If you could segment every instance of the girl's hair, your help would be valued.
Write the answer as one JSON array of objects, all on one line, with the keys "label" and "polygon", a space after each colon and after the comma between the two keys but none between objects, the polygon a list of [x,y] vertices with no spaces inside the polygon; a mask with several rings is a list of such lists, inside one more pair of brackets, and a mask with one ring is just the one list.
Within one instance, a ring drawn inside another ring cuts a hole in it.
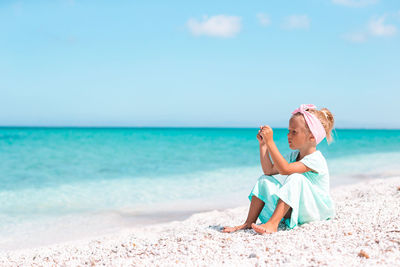
[{"label": "girl's hair", "polygon": [[[332,113],[326,108],[323,108],[319,110],[313,109],[309,109],[305,110],[316,116],[319,119],[324,128],[326,133],[326,137],[328,144],[332,142],[333,141],[332,134],[332,130],[334,126],[334,117]],[[296,113],[295,116],[298,115],[303,115],[300,113]],[[309,130],[307,123],[306,125],[307,129]]]}]

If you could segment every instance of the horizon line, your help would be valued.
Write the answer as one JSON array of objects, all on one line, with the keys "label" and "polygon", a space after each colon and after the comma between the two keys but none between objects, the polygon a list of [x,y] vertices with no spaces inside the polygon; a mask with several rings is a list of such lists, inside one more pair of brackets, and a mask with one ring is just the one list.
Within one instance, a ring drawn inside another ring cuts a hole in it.
[{"label": "horizon line", "polygon": [[[125,129],[123,128],[130,129],[138,128],[151,129],[256,129],[259,127],[241,126],[77,126],[72,125],[68,126],[69,125],[61,126],[36,126],[22,125],[16,126],[4,125],[0,125],[0,129],[3,128],[46,128],[50,129],[55,128],[62,128],[69,129],[67,128],[77,129],[81,129],[79,128],[86,129]],[[338,127],[331,130],[392,130],[400,130],[400,128],[380,127]],[[282,127],[278,126],[276,127],[272,126],[272,128],[281,129],[287,129],[287,127]]]}]

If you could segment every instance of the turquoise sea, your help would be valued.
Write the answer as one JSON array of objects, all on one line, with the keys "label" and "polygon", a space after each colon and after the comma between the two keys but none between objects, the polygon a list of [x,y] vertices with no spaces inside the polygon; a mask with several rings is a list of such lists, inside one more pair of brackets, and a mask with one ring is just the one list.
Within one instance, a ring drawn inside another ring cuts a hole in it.
[{"label": "turquoise sea", "polygon": [[[35,246],[111,232],[134,225],[180,219],[194,212],[231,207],[248,203],[247,196],[257,178],[262,174],[259,158],[258,142],[256,136],[258,129],[229,128],[5,128],[0,128],[0,249],[11,249]],[[328,146],[325,140],[318,147],[327,159],[331,175],[331,187],[378,177],[400,176],[400,130],[358,130],[336,129],[334,142]],[[274,129],[274,138],[282,154],[289,152],[285,129]]]}]

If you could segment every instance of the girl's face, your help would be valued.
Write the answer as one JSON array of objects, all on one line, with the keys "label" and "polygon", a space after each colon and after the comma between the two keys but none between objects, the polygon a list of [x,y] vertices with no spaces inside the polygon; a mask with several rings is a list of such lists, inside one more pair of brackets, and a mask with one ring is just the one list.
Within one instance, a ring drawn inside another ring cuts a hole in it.
[{"label": "girl's face", "polygon": [[308,130],[306,127],[305,123],[306,123],[303,116],[297,116],[292,116],[289,122],[289,130],[288,135],[287,133],[288,139],[289,147],[294,150],[298,150],[298,149],[302,148],[312,142],[312,135]]}]

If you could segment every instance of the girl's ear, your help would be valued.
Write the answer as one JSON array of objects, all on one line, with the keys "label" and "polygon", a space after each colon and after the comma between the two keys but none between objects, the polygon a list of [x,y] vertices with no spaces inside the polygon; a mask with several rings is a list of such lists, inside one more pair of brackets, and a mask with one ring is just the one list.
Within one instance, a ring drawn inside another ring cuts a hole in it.
[{"label": "girl's ear", "polygon": [[312,133],[309,133],[309,134],[308,138],[310,142],[316,141],[315,140],[315,139]]}]

